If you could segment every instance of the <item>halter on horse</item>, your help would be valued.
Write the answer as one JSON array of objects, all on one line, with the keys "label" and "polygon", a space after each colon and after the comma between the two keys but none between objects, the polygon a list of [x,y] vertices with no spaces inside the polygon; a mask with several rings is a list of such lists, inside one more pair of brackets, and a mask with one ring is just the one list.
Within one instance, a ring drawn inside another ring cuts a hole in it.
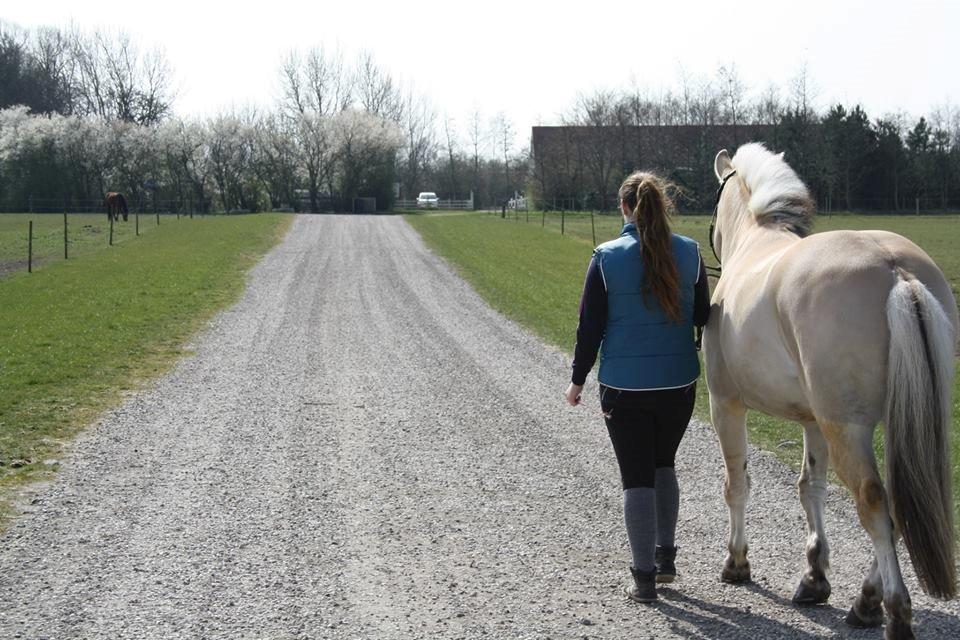
[{"label": "halter on horse", "polygon": [[121,213],[124,221],[128,221],[128,208],[125,198],[122,193],[116,192],[108,192],[105,201],[107,212],[108,220],[118,221]]},{"label": "halter on horse", "polygon": [[[912,638],[912,608],[897,558],[896,541],[902,534],[922,589],[947,600],[957,595],[949,450],[955,346],[960,325],[956,301],[947,280],[928,255],[906,238],[884,231],[837,231],[810,235],[813,206],[806,188],[783,158],[754,143],[741,147],[732,159],[722,150],[717,156],[714,169],[720,184],[710,241],[723,265],[703,341],[712,417],[726,465],[726,498],[730,512],[729,553],[722,572],[723,581],[738,582],[750,579],[745,528],[745,507],[750,484],[747,468],[746,409],[753,409],[800,423],[804,430],[804,457],[798,487],[807,522],[807,566],[793,599],[798,604],[824,603],[832,591],[826,576],[830,551],[823,524],[828,462],[850,490],[875,551],[875,560],[846,620],[852,626],[880,626],[887,611],[886,638]],[[872,447],[874,427],[881,421],[885,424],[886,488],[878,473]]]}]

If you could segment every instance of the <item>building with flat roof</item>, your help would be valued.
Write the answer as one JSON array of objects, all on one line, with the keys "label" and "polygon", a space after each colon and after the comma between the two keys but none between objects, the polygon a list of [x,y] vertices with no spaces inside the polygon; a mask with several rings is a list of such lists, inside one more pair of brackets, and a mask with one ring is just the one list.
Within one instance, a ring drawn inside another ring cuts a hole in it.
[{"label": "building with flat roof", "polygon": [[717,183],[713,173],[713,162],[717,152],[725,147],[732,153],[739,145],[753,141],[773,143],[774,127],[767,125],[642,125],[638,126],[536,126],[532,128],[531,147],[533,158],[533,197],[537,205],[549,208],[590,209],[608,210],[617,206],[616,192],[624,177],[636,169],[653,170],[677,184],[684,192],[678,203],[681,210],[706,211],[712,208]]}]

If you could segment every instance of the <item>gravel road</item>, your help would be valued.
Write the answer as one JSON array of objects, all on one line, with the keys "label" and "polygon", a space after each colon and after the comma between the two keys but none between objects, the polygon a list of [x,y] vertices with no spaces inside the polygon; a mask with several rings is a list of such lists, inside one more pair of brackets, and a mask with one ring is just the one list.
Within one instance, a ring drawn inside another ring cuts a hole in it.
[{"label": "gravel road", "polygon": [[[76,439],[53,484],[44,488],[0,540],[0,638],[649,638],[881,638],[881,630],[853,631],[841,622],[869,563],[868,541],[843,490],[831,489],[827,518],[834,566],[832,605],[799,609],[788,602],[801,571],[805,530],[791,472],[766,453],[751,454],[754,494],[747,516],[755,584],[737,587],[719,583],[727,523],[719,450],[709,426],[692,424],[679,454],[678,471],[683,492],[678,537],[680,578],[655,607],[630,604],[620,593],[629,573],[618,475],[590,380],[585,408],[564,407],[560,395],[568,379],[568,358],[490,309],[399,217],[300,216],[285,239],[254,269],[243,300],[214,319],[189,357],[147,391],[135,395]],[[957,602],[943,603],[923,596],[908,566],[918,637],[960,638]],[[576,309],[556,309],[570,317],[572,334]]]}]

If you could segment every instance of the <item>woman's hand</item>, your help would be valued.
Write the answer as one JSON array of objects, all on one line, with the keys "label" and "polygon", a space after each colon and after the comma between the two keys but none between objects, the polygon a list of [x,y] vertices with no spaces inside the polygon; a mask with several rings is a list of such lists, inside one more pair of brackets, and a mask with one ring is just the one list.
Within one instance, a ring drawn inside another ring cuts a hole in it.
[{"label": "woman's hand", "polygon": [[570,383],[564,394],[564,397],[567,403],[572,406],[576,406],[582,403],[581,393],[583,388],[582,385],[578,385]]}]

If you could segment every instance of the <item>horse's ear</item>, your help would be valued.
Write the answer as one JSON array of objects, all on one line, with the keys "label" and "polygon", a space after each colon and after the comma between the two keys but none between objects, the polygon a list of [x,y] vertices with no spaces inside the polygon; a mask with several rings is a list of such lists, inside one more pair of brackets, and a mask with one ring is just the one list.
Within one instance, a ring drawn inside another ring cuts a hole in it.
[{"label": "horse's ear", "polygon": [[715,157],[715,173],[719,182],[723,182],[723,177],[732,170],[732,161],[726,149],[722,149]]}]

